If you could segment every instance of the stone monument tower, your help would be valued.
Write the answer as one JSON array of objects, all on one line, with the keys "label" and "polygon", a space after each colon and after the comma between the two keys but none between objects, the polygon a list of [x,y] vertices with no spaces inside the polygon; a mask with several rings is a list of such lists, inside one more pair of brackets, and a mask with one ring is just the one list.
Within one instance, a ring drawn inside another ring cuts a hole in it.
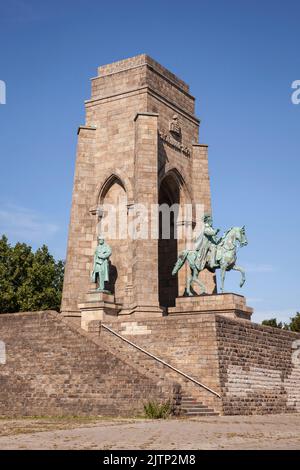
[{"label": "stone monument tower", "polygon": [[[172,404],[173,412],[188,416],[284,413],[300,412],[299,334],[250,322],[252,310],[241,295],[223,292],[225,273],[232,268],[241,272],[240,286],[246,281],[243,269],[236,265],[236,248],[247,245],[246,227],[232,227],[220,237],[211,217],[207,146],[198,141],[199,121],[194,113],[194,100],[184,82],[145,54],[100,67],[96,78],[92,79],[92,97],[86,103],[86,123],[78,129],[78,145],[61,314],[50,311],[0,315],[0,339],[6,345],[0,371],[1,387],[0,414],[9,416],[42,414],[46,415],[137,416],[148,401]],[[215,269],[220,269],[220,293],[216,292]],[[165,218],[162,209],[172,209]]]},{"label": "stone monument tower", "polygon": [[[84,312],[90,312],[90,319],[98,318],[96,311],[107,312],[121,316],[157,317],[176,310],[176,299],[183,294],[187,267],[183,269],[176,276],[172,276],[172,269],[179,253],[186,247],[186,240],[175,235],[179,227],[195,227],[196,207],[202,207],[204,213],[210,213],[210,189],[208,167],[207,145],[199,143],[199,120],[195,115],[195,99],[190,93],[188,85],[147,55],[144,54],[99,67],[98,76],[92,79],[91,99],[86,102],[86,123],[78,128],[78,144],[62,305],[63,315],[75,321]],[[112,295],[95,293],[90,277],[98,234],[103,230],[103,208],[109,205],[116,207],[121,204],[125,209],[119,222],[138,215],[149,222],[153,217],[152,206],[159,204],[186,206],[192,208],[188,215],[183,211],[178,215],[170,214],[170,237],[161,237],[161,227],[158,227],[158,237],[151,236],[149,225],[143,236],[135,237],[109,235],[104,238],[113,251],[110,260],[111,284],[108,288]],[[210,294],[216,292],[215,275],[205,270],[201,275]],[[141,205],[144,209],[142,216],[138,212]]]}]

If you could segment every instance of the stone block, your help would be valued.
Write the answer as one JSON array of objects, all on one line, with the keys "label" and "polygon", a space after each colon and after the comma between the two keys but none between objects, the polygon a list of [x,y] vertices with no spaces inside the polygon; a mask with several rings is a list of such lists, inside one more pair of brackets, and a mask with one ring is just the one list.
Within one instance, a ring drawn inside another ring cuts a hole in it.
[{"label": "stone block", "polygon": [[242,318],[250,321],[253,312],[252,308],[247,306],[245,297],[236,294],[228,293],[223,294],[216,294],[188,297],[178,297],[176,300],[176,306],[168,309],[169,315],[183,315],[206,314],[216,314],[231,318]]},{"label": "stone block", "polygon": [[112,316],[117,316],[121,309],[121,305],[117,304],[115,301],[114,295],[108,293],[100,292],[93,290],[87,293],[83,302],[79,302],[78,307],[81,313],[81,329],[88,331],[90,322],[97,320],[101,321],[105,321],[107,317]]}]

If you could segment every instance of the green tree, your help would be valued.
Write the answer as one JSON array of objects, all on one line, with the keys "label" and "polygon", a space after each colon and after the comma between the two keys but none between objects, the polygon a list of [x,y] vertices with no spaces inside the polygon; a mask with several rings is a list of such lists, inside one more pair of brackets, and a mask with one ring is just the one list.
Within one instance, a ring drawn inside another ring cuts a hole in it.
[{"label": "green tree", "polygon": [[274,318],[267,320],[262,321],[262,325],[269,326],[282,329],[296,332],[300,332],[300,312],[297,312],[295,316],[291,318],[290,319],[290,323],[284,323],[280,322],[278,323],[276,318]]},{"label": "green tree", "polygon": [[291,320],[289,325],[289,329],[292,331],[296,332],[300,332],[300,312],[297,312],[295,316],[289,319]]},{"label": "green tree", "polygon": [[12,249],[8,242],[8,238],[3,235],[0,241],[0,312],[7,312],[16,311],[17,307],[17,301],[16,294],[11,277],[12,267]]},{"label": "green tree", "polygon": [[282,321],[278,323],[276,318],[271,318],[273,319],[264,320],[262,321],[262,325],[266,326],[270,326],[276,328],[282,329],[283,327]]},{"label": "green tree", "polygon": [[61,261],[55,261],[45,244],[33,254],[31,247],[23,243],[17,243],[13,248],[8,242],[7,237],[3,236],[0,240],[0,313],[24,311],[29,311],[52,309],[59,311],[61,298],[64,270],[64,263]]}]

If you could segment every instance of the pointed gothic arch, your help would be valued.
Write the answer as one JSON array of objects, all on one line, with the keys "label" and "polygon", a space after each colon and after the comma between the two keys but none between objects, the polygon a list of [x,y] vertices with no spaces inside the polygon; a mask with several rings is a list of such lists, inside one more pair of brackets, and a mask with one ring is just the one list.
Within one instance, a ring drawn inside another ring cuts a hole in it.
[{"label": "pointed gothic arch", "polygon": [[128,205],[133,203],[133,190],[131,181],[127,175],[118,169],[114,169],[114,171],[107,172],[103,177],[102,181],[97,187],[96,193],[95,204],[101,204],[103,201],[105,196],[113,184],[117,183],[123,188],[127,196],[127,203]]}]

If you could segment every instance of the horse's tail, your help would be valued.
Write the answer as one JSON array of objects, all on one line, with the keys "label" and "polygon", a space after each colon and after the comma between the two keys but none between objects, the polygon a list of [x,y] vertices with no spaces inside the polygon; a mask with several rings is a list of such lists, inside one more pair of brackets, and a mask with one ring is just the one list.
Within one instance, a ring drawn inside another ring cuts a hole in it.
[{"label": "horse's tail", "polygon": [[172,271],[172,274],[173,276],[177,274],[177,273],[181,268],[184,264],[186,260],[188,252],[187,250],[184,250],[179,256],[177,261]]}]

